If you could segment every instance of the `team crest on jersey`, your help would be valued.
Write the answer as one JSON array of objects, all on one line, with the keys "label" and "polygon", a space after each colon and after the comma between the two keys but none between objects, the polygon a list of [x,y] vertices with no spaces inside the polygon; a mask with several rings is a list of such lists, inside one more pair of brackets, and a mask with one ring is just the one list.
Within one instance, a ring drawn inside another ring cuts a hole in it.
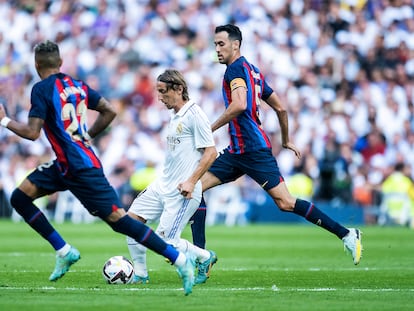
[{"label": "team crest on jersey", "polygon": [[177,134],[181,134],[183,130],[183,127],[181,122],[177,125],[176,132]]}]

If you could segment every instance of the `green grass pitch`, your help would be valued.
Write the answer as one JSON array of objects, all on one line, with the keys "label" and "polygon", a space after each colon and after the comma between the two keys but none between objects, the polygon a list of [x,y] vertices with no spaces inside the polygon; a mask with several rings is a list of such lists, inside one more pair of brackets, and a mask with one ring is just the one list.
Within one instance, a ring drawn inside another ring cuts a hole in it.
[{"label": "green grass pitch", "polygon": [[[54,266],[54,253],[50,246],[38,236],[24,223],[14,223],[8,220],[0,220],[0,310],[8,311],[19,310],[43,311],[54,310],[88,311],[125,310],[212,310],[216,311],[247,310],[399,310],[414,310],[414,231],[407,228],[362,227],[364,251],[361,263],[357,266],[353,265],[351,256],[343,251],[343,243],[333,235],[315,226],[276,224],[235,227],[214,226],[207,228],[208,247],[216,251],[219,259],[212,271],[210,279],[205,284],[195,286],[192,294],[186,297],[181,288],[181,282],[173,267],[166,263],[161,256],[148,251],[148,267],[150,271],[151,285],[107,285],[103,280],[101,270],[105,260],[114,255],[129,255],[124,236],[114,232],[102,222],[90,224],[78,224],[64,223],[56,226],[68,242],[76,246],[81,252],[81,258],[64,277],[56,282],[49,282],[48,278]],[[183,237],[190,238],[190,232],[187,228]]]}]

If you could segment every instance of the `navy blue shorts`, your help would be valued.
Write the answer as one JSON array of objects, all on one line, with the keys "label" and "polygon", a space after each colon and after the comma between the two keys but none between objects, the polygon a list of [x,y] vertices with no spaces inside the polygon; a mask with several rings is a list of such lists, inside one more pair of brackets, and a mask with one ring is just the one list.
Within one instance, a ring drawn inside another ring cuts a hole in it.
[{"label": "navy blue shorts", "polygon": [[102,169],[93,168],[78,171],[72,176],[65,176],[61,173],[55,159],[55,161],[42,164],[37,167],[27,178],[39,188],[43,189],[50,193],[68,190],[72,192],[92,215],[97,216],[104,220],[107,217],[115,210],[121,207],[120,201],[114,189],[109,183],[104,174]]},{"label": "navy blue shorts", "polygon": [[222,183],[226,183],[231,182],[246,174],[258,183],[264,190],[268,190],[276,186],[284,180],[280,172],[277,162],[272,153],[271,149],[267,148],[251,152],[247,152],[242,154],[232,154],[226,149],[220,153],[218,158],[214,162],[208,171],[216,176]]}]

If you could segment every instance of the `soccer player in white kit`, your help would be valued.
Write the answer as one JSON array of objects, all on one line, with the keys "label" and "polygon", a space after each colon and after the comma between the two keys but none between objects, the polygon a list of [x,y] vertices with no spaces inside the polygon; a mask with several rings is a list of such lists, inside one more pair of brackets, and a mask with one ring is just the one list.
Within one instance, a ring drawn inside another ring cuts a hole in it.
[{"label": "soccer player in white kit", "polygon": [[[143,222],[160,220],[156,232],[156,233],[177,249],[193,256],[197,262],[198,273],[195,279],[195,284],[204,283],[208,279],[212,265],[216,263],[217,259],[215,252],[200,248],[181,238],[182,232],[199,205],[202,197],[202,187],[200,179],[216,158],[217,153],[210,123],[206,115],[196,103],[189,99],[187,84],[180,71],[168,69],[158,76],[156,86],[159,100],[164,103],[166,107],[172,111],[171,117],[167,130],[167,151],[162,174],[134,199],[128,212],[130,216]],[[127,242],[130,254],[134,264],[135,275],[132,283],[149,283],[149,279],[146,261],[146,247],[138,243],[133,239],[127,236]]]}]

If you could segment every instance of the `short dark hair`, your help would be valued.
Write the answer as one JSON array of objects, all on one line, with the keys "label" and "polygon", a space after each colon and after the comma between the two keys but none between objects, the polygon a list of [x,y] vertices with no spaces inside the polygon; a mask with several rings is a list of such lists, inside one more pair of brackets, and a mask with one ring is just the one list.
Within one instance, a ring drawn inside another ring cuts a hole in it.
[{"label": "short dark hair", "polygon": [[177,90],[177,87],[181,85],[183,88],[182,96],[183,100],[189,100],[188,87],[186,82],[183,76],[178,70],[172,69],[168,69],[158,76],[157,81],[159,81],[167,84],[167,88],[175,90]]},{"label": "short dark hair", "polygon": [[241,46],[242,40],[242,34],[240,30],[236,25],[230,24],[225,24],[227,25],[217,26],[215,29],[215,33],[223,32],[223,31],[228,33],[229,39],[233,40],[237,40],[240,42],[240,46]]},{"label": "short dark hair", "polygon": [[43,42],[39,43],[34,47],[35,57],[35,61],[40,67],[45,68],[56,68],[60,67],[61,63],[60,53],[59,48],[57,44],[48,40]]},{"label": "short dark hair", "polygon": [[402,162],[397,162],[395,165],[394,169],[396,170],[394,171],[402,172],[405,168],[405,164]]}]

